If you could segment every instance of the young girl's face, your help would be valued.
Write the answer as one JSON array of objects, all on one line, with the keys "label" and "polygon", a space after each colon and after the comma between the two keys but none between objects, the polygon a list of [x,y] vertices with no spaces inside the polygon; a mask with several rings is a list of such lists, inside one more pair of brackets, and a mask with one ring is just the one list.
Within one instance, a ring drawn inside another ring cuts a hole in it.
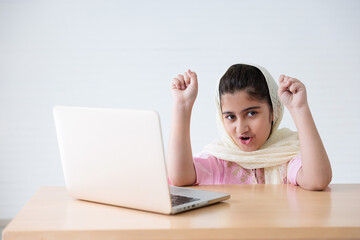
[{"label": "young girl's face", "polygon": [[232,94],[228,93],[221,95],[221,105],[222,113],[225,129],[232,138],[235,143],[239,146],[241,150],[248,152],[257,150],[265,143],[269,136],[271,130],[272,114],[270,111],[269,106],[267,102],[261,102],[256,100],[252,100],[249,95],[244,89],[240,91],[237,91]]}]

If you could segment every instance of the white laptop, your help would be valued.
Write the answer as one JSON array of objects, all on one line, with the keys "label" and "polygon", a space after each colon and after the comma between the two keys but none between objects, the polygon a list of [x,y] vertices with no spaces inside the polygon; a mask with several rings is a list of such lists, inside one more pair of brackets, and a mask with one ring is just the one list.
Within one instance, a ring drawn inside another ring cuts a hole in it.
[{"label": "white laptop", "polygon": [[135,110],[113,109],[68,107],[56,106],[53,110],[61,158],[67,191],[74,198],[113,205],[167,214],[174,214],[214,203],[231,198],[228,194],[169,186],[168,181],[164,154],[160,120],[158,114],[151,110]]}]

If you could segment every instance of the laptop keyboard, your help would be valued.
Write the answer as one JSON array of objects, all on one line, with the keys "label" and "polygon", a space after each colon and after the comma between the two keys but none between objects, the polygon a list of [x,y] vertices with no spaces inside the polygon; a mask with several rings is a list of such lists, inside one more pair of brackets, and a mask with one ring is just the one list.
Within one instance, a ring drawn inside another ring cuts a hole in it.
[{"label": "laptop keyboard", "polygon": [[177,206],[181,204],[187,203],[195,201],[199,200],[201,200],[197,198],[193,198],[179,195],[171,194],[172,207],[173,206]]}]

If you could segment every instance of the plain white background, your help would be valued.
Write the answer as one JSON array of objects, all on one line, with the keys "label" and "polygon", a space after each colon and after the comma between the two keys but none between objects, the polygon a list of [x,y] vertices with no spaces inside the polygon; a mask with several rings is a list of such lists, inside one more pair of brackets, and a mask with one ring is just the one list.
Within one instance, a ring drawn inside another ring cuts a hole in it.
[{"label": "plain white background", "polygon": [[[165,149],[169,136],[171,103],[170,82],[173,77],[189,68],[197,72],[199,79],[199,93],[194,109],[191,128],[193,153],[201,152],[202,146],[218,138],[215,120],[214,94],[217,81],[231,64],[242,62],[252,62],[266,67],[276,80],[282,73],[298,78],[306,84],[310,106],[333,167],[333,183],[360,183],[360,123],[359,93],[360,85],[360,1],[230,1],[187,0],[179,1],[8,1],[0,0],[0,219],[11,219],[41,185],[64,185],[51,108],[55,105],[68,105],[94,107],[156,109],[161,116]],[[290,115],[286,112],[281,126],[296,130]]]}]

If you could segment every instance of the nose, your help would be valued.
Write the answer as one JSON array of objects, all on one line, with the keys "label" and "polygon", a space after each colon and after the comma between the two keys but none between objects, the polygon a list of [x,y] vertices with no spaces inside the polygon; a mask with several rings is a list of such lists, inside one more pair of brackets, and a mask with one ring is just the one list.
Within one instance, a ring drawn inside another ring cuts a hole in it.
[{"label": "nose", "polygon": [[236,123],[236,132],[240,135],[245,133],[249,131],[249,126],[247,121],[245,120],[238,120]]}]

